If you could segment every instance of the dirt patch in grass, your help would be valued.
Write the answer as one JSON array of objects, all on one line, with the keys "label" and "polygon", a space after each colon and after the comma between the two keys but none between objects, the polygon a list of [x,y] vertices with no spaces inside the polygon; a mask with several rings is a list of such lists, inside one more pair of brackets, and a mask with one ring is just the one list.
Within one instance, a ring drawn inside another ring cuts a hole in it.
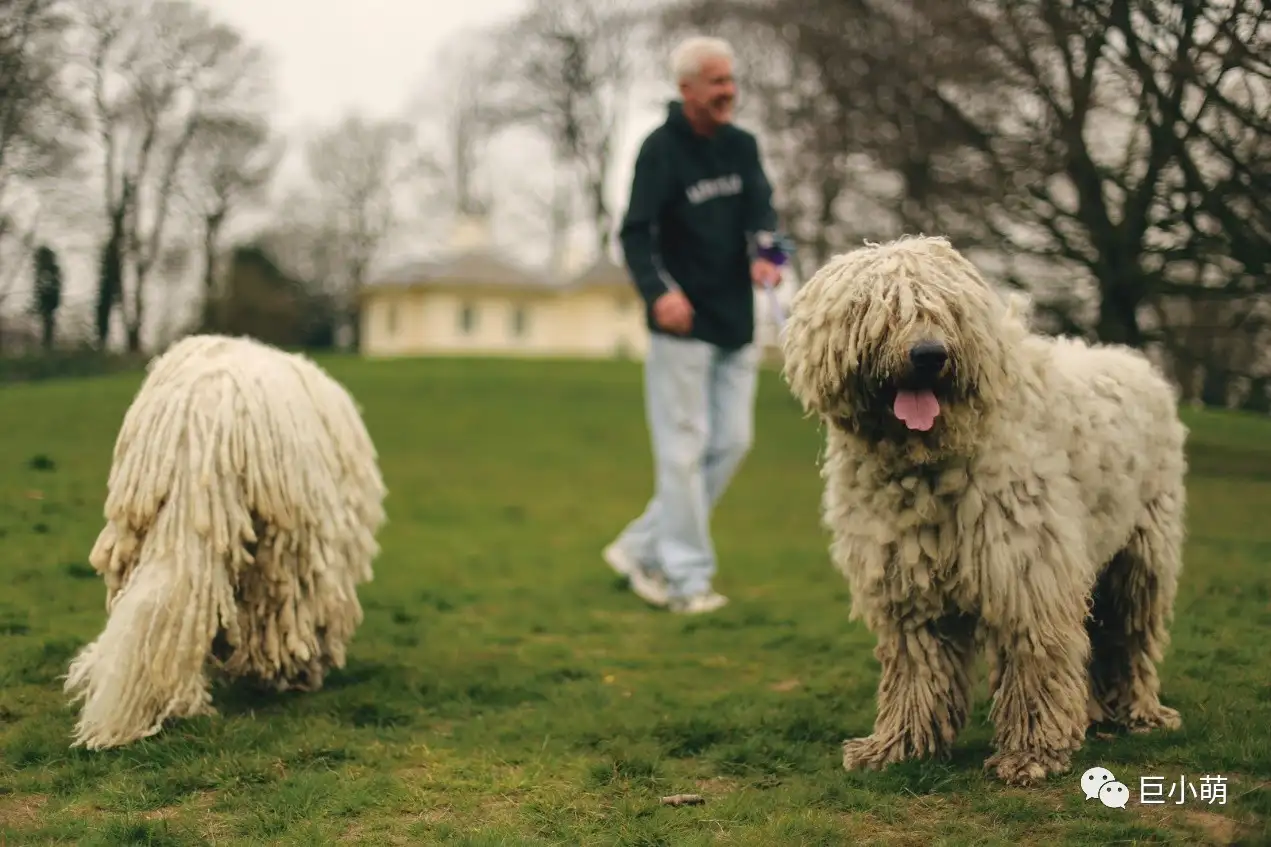
[{"label": "dirt patch in grass", "polygon": [[744,784],[737,780],[719,777],[695,780],[696,792],[709,799],[716,798],[741,790]]},{"label": "dirt patch in grass", "polygon": [[48,801],[48,796],[35,794],[19,795],[0,795],[0,821],[17,828],[25,828],[39,822],[41,812]]},{"label": "dirt patch in grass", "polygon": [[432,775],[432,770],[426,765],[420,764],[409,766],[395,770],[393,775],[397,779],[412,787],[428,781]]},{"label": "dirt patch in grass", "polygon": [[1154,826],[1173,831],[1185,828],[1202,835],[1205,844],[1218,845],[1232,845],[1238,843],[1241,836],[1247,834],[1247,828],[1236,816],[1193,806],[1175,804],[1151,805],[1131,804],[1140,818]]},{"label": "dirt patch in grass", "polygon": [[1266,791],[1271,790],[1271,780],[1259,779],[1244,773],[1236,772],[1224,774],[1227,778],[1228,801],[1229,805],[1233,800],[1243,795],[1259,791]]},{"label": "dirt patch in grass", "polygon": [[1210,843],[1226,845],[1235,844],[1243,828],[1238,822],[1229,817],[1206,811],[1190,810],[1183,813],[1184,819],[1192,826],[1204,834]]},{"label": "dirt patch in grass", "polygon": [[182,804],[165,806],[142,813],[141,817],[149,821],[162,820],[171,820],[192,813],[198,817],[201,823],[206,822],[212,817],[211,810],[217,799],[217,793],[213,791],[202,791],[197,793],[189,800]]},{"label": "dirt patch in grass", "polygon": [[231,835],[233,829],[232,818],[224,813],[212,810],[220,797],[217,791],[200,791],[184,803],[179,805],[165,806],[142,813],[141,817],[148,822],[165,821],[182,828],[214,843],[218,843]]},{"label": "dirt patch in grass", "polygon": [[406,836],[390,832],[376,831],[360,823],[352,823],[338,837],[339,843],[362,844],[375,844],[400,845],[409,845],[417,842]]},{"label": "dirt patch in grass", "polygon": [[[844,831],[852,833],[852,842],[897,847],[929,847],[932,841],[930,832],[936,828],[939,821],[947,819],[951,812],[950,804],[941,797],[923,797],[906,810],[905,821],[891,822],[871,812],[856,812],[843,814]],[[965,822],[978,817],[968,810],[961,810],[956,817]]]}]

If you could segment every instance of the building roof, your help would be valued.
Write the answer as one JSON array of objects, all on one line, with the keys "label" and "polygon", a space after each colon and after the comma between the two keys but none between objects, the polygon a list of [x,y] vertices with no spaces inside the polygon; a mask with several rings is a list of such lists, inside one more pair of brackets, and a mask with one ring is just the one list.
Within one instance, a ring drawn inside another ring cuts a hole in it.
[{"label": "building roof", "polygon": [[631,279],[627,269],[607,258],[601,258],[572,278],[567,284],[570,287],[609,286],[631,286]]},{"label": "building roof", "polygon": [[459,283],[480,285],[549,287],[555,282],[549,278],[515,264],[488,249],[478,249],[435,260],[416,261],[398,267],[369,283],[370,288],[412,287],[418,285]]},{"label": "building roof", "polygon": [[462,286],[475,288],[518,289],[557,293],[587,287],[629,287],[630,279],[625,268],[603,257],[572,277],[565,279],[526,268],[505,258],[495,251],[484,247],[458,253],[442,259],[418,261],[402,265],[371,281],[364,288],[364,293],[374,293],[388,290],[438,286]]}]

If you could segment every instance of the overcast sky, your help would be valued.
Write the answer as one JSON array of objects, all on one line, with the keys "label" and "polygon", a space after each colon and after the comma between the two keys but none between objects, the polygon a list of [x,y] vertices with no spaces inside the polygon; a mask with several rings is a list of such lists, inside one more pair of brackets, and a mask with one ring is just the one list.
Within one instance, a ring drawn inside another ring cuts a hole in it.
[{"label": "overcast sky", "polygon": [[399,111],[430,65],[431,57],[460,31],[509,19],[525,7],[524,0],[201,0],[213,12],[242,29],[250,39],[266,46],[275,59],[280,124],[295,126],[302,122],[333,120],[350,108],[386,115]]},{"label": "overcast sky", "polygon": [[[241,29],[250,39],[264,45],[271,54],[275,70],[276,124],[294,137],[337,119],[352,109],[380,117],[400,116],[413,95],[426,83],[439,51],[465,31],[509,20],[527,7],[523,0],[213,0],[202,0],[213,12]],[[625,202],[634,156],[641,138],[662,118],[660,111],[648,107],[649,97],[643,97],[633,106],[616,153],[609,193],[617,209]],[[391,246],[388,264],[410,259],[418,242],[408,231]],[[492,166],[512,180],[526,175],[525,167],[518,171],[514,147],[511,162],[506,154]],[[292,141],[286,177],[300,174],[299,143]],[[508,245],[536,261],[532,244]],[[505,240],[519,241],[509,224],[501,233]],[[655,94],[662,80],[653,80]],[[671,96],[669,85],[661,94]]]}]

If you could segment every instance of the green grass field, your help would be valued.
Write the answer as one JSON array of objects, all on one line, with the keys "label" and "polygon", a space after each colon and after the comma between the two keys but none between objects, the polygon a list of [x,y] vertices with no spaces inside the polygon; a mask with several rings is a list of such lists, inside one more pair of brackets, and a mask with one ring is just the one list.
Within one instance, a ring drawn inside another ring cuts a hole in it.
[{"label": "green grass field", "polygon": [[[140,375],[0,388],[0,791],[0,844],[392,844],[779,845],[1266,844],[1271,812],[1271,422],[1231,415],[1191,414],[1191,531],[1172,647],[1162,670],[1165,702],[1182,710],[1185,729],[1172,735],[1091,738],[1070,775],[1033,790],[1007,789],[981,775],[991,736],[983,697],[951,763],[908,763],[874,775],[842,772],[838,744],[872,726],[877,667],[864,626],[849,622],[846,585],[830,566],[818,516],[820,431],[798,411],[776,373],[763,374],[755,449],[718,510],[714,530],[722,563],[717,585],[734,603],[714,615],[687,619],[652,610],[624,591],[599,558],[599,550],[643,505],[652,481],[637,364],[591,363],[332,360],[323,362],[362,402],[391,493],[376,579],[361,592],[367,619],[351,645],[349,664],[315,695],[261,696],[238,689],[217,691],[220,716],[170,724],[161,735],[121,750],[93,754],[67,747],[74,718],[59,689],[68,661],[104,624],[104,588],[85,560],[97,533],[114,436]],[[1140,776],[1198,782],[1206,774],[1227,777],[1227,802],[1138,803]],[[1104,765],[1133,790],[1129,807],[1118,811],[1084,799],[1077,785],[1082,770]],[[659,797],[684,791],[706,797],[701,807],[662,807]]]}]

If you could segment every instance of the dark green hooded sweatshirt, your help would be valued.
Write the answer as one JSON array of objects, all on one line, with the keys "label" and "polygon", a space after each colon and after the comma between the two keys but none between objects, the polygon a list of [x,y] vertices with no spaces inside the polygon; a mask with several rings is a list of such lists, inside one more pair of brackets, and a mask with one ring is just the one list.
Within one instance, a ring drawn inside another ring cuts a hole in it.
[{"label": "dark green hooded sweatshirt", "polygon": [[764,172],[755,136],[732,124],[719,128],[711,138],[698,134],[687,121],[679,101],[670,102],[667,119],[644,140],[636,159],[629,205],[620,232],[625,261],[635,285],[645,302],[649,331],[664,334],[652,317],[652,304],[660,295],[679,287],[695,309],[691,337],[731,350],[754,341],[754,288],[749,274],[755,233],[776,231],[777,220],[772,204],[772,190]]}]

